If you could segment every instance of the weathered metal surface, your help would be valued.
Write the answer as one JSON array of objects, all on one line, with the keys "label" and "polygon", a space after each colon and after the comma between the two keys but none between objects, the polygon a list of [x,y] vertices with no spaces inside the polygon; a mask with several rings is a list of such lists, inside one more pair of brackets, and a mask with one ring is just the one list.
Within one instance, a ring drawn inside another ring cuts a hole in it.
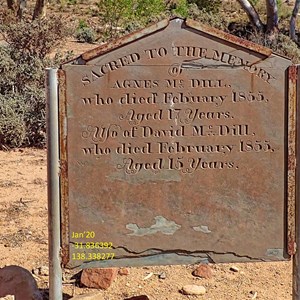
[{"label": "weathered metal surface", "polygon": [[69,235],[63,245],[69,245],[69,266],[90,265],[108,266],[185,263],[204,261],[216,262],[258,260],[281,260],[286,258],[287,246],[286,212],[288,200],[287,172],[293,168],[288,166],[288,157],[294,154],[287,149],[292,143],[293,122],[288,123],[288,85],[287,70],[291,62],[271,53],[263,48],[249,45],[220,34],[200,31],[194,23],[186,23],[180,19],[174,19],[158,30],[142,31],[135,42],[117,42],[107,46],[110,51],[98,50],[86,56],[86,65],[64,65],[66,86],[61,92],[66,94],[66,113],[63,119],[67,122],[66,147],[67,180],[62,183],[68,190],[64,195],[69,206],[63,207]]},{"label": "weathered metal surface", "polygon": [[[296,243],[295,248],[296,252],[293,258],[293,300],[300,300],[300,253],[299,249],[300,241],[300,189],[299,184],[296,184],[295,191],[296,196],[295,207],[295,241]],[[296,81],[296,93],[297,97],[296,106],[296,154],[296,165],[296,182],[299,183],[300,175],[299,161],[300,157],[299,145],[300,137],[300,126],[299,119],[300,105],[299,101],[300,97],[300,86],[299,75],[300,71],[298,66],[292,70],[290,77],[293,83]]]},{"label": "weathered metal surface", "polygon": [[101,55],[115,48],[115,47],[119,47],[125,45],[138,39],[146,36],[164,28],[168,25],[169,21],[168,20],[164,20],[162,21],[157,23],[145,29],[130,34],[124,37],[112,42],[108,44],[104,44],[103,46],[96,48],[82,54],[83,55],[79,58],[84,61],[88,61]]},{"label": "weathered metal surface", "polygon": [[65,266],[69,259],[69,232],[68,228],[69,220],[69,206],[68,199],[69,201],[68,192],[68,168],[67,151],[68,153],[67,144],[67,127],[66,108],[67,104],[66,91],[66,84],[65,73],[62,69],[58,71],[59,91],[59,113],[60,137],[59,135],[60,141],[60,174],[62,179],[60,187],[61,199],[61,206],[62,210],[61,217],[61,232],[62,250],[61,252],[62,262]]},{"label": "weathered metal surface", "polygon": [[288,190],[288,194],[287,201],[288,199],[287,211],[288,233],[288,245],[287,249],[290,256],[294,255],[296,250],[295,231],[295,201],[296,179],[295,181],[296,173],[296,100],[297,78],[297,66],[290,66],[288,71],[289,85],[289,97],[288,95],[289,102],[288,129],[288,176],[287,180]]},{"label": "weathered metal surface", "polygon": [[47,177],[48,187],[47,191],[48,197],[48,221],[49,241],[48,245],[49,251],[49,300],[62,300],[62,272],[60,252],[61,246],[61,234],[60,227],[61,229],[60,210],[60,182],[59,159],[59,129],[58,86],[57,69],[46,69],[46,81],[47,91],[46,95],[47,101],[46,100],[47,108]]},{"label": "weathered metal surface", "polygon": [[187,19],[186,24],[187,26],[201,31],[210,35],[235,44],[264,55],[266,56],[270,56],[272,54],[272,50],[268,48],[262,46],[258,44],[256,44],[252,42],[238,37],[219,30],[211,27],[205,24],[200,23],[191,19]]}]

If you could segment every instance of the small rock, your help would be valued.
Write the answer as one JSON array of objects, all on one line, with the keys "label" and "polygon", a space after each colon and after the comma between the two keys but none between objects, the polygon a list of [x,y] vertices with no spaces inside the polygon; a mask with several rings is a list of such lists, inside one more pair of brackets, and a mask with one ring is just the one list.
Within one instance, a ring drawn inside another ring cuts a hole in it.
[{"label": "small rock", "polygon": [[149,300],[149,297],[146,295],[142,295],[138,296],[134,296],[129,298],[123,299],[126,300]]},{"label": "small rock", "polygon": [[41,266],[40,269],[40,275],[45,276],[49,276],[49,270],[48,266]]},{"label": "small rock", "polygon": [[100,298],[102,293],[89,293],[87,294],[79,295],[71,298],[70,300],[98,300],[102,298]]},{"label": "small rock", "polygon": [[8,295],[13,295],[15,299],[21,299],[42,300],[42,296],[38,289],[37,284],[31,273],[27,270],[21,267],[12,265],[13,266],[7,266],[0,269],[0,297],[5,297]]},{"label": "small rock", "polygon": [[15,297],[12,295],[8,295],[2,298],[0,298],[0,300],[15,300]]},{"label": "small rock", "polygon": [[143,278],[143,280],[147,280],[153,276],[154,274],[155,273],[151,272]]},{"label": "small rock", "polygon": [[194,285],[186,285],[184,286],[183,286],[181,291],[182,291],[183,294],[188,295],[204,295],[206,292],[206,290],[204,286]]},{"label": "small rock", "polygon": [[166,279],[167,276],[165,272],[163,272],[158,275],[159,279]]},{"label": "small rock", "polygon": [[257,292],[253,291],[251,291],[250,293],[250,297],[249,295],[250,299],[256,299],[258,294]]},{"label": "small rock", "polygon": [[81,283],[87,287],[93,288],[104,289],[108,289],[116,277],[118,273],[118,269],[116,268],[93,268],[91,269],[85,269],[82,271],[81,278]]},{"label": "small rock", "polygon": [[118,272],[118,274],[124,276],[129,275],[129,273],[130,273],[128,268],[120,268]]},{"label": "small rock", "polygon": [[32,274],[37,275],[39,275],[39,270],[40,269],[36,268],[32,270]]},{"label": "small rock", "polygon": [[230,269],[230,271],[237,272],[239,272],[239,268],[235,266],[231,266]]},{"label": "small rock", "polygon": [[34,275],[49,276],[49,270],[48,266],[43,266],[39,267],[35,269],[34,268],[32,272]]},{"label": "small rock", "polygon": [[202,264],[198,266],[192,273],[194,276],[203,278],[207,279],[212,278],[212,271],[209,265],[206,265]]}]

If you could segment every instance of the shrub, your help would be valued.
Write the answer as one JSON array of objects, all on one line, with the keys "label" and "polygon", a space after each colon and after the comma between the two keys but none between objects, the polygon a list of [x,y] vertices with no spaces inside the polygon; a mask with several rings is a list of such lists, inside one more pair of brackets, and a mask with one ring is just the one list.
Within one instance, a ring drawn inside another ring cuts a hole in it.
[{"label": "shrub", "polygon": [[179,16],[184,18],[188,17],[189,11],[189,6],[187,0],[177,0],[176,2],[172,2],[169,9],[170,9],[172,15]]},{"label": "shrub", "polygon": [[20,94],[14,93],[8,93],[4,95],[0,94],[0,116],[1,114],[0,123],[0,146],[2,149],[8,147],[17,147],[21,146],[26,138],[26,126],[25,122],[26,106],[24,102],[24,98]]},{"label": "shrub", "polygon": [[96,37],[95,33],[93,29],[89,27],[85,27],[77,30],[76,35],[76,39],[81,42],[92,43],[94,43],[96,41]]},{"label": "shrub", "polygon": [[16,53],[27,54],[39,58],[43,58],[58,46],[68,33],[67,29],[63,22],[62,18],[53,16],[52,15],[51,19],[38,19],[31,22],[24,20],[20,22],[14,23],[9,23],[9,24],[0,26],[0,30],[4,35],[4,37],[7,42]]},{"label": "shrub", "polygon": [[[164,0],[100,0],[97,5],[99,13],[101,25],[103,26],[103,30],[104,38],[111,38],[119,36],[121,32],[125,33],[126,29],[133,27],[136,28],[139,23],[139,27],[144,27],[151,21],[165,12],[166,5]],[[138,24],[136,21],[138,19]],[[133,25],[131,26],[131,22]]]},{"label": "shrub", "polygon": [[27,146],[43,147],[45,144],[45,134],[46,130],[45,117],[45,89],[44,85],[45,77],[45,68],[51,66],[57,65],[62,61],[61,57],[56,56],[52,59],[48,58],[51,52],[63,39],[66,35],[67,31],[60,18],[52,16],[51,20],[47,19],[31,21],[11,22],[0,25],[0,31],[8,44],[0,46],[0,70],[1,74],[0,79],[0,148]]},{"label": "shrub", "polygon": [[79,24],[76,31],[76,39],[81,42],[93,43],[96,41],[96,37],[95,32],[92,28],[90,28],[86,22],[86,21],[81,19],[80,21],[79,19]]},{"label": "shrub", "polygon": [[287,36],[281,33],[278,34],[278,38],[274,40],[271,40],[267,38],[267,36],[262,33],[256,33],[251,36],[250,40],[254,42],[262,45],[266,47],[271,48],[274,52],[282,55],[289,58],[294,62],[292,63],[299,64],[300,62],[300,50],[296,43],[295,43]]},{"label": "shrub", "polygon": [[189,9],[189,15],[192,19],[196,20],[201,23],[203,23],[215,28],[225,31],[227,30],[227,28],[229,20],[224,14],[219,14],[217,13],[215,14],[211,12],[208,12],[204,10],[200,10],[196,4],[190,4]]},{"label": "shrub", "polygon": [[204,10],[207,12],[216,13],[218,12],[221,6],[222,2],[221,0],[188,0],[189,3],[193,3],[197,5],[200,8],[198,9]]}]

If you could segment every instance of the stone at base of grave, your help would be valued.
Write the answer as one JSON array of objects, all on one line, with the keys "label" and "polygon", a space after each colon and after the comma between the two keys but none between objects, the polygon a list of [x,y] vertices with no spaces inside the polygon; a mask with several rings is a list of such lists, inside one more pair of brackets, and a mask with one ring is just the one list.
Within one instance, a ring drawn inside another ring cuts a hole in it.
[{"label": "stone at base of grave", "polygon": [[101,293],[87,293],[89,294],[78,295],[71,298],[70,300],[100,300],[103,299],[99,297],[101,297]]},{"label": "stone at base of grave", "polygon": [[81,283],[87,287],[94,288],[103,289],[107,289],[109,288],[116,277],[118,273],[118,268],[93,268],[91,269],[85,269],[82,271],[81,278]]},{"label": "stone at base of grave", "polygon": [[197,277],[199,277],[207,279],[212,278],[212,271],[209,265],[205,265],[203,264],[201,265],[200,265],[194,270],[192,274]]},{"label": "stone at base of grave", "polygon": [[130,272],[128,268],[120,268],[118,272],[118,274],[124,276],[129,275]]},{"label": "stone at base of grave", "polygon": [[40,266],[40,267],[33,269],[32,273],[36,275],[47,276],[49,276],[49,267],[47,266]]},{"label": "stone at base of grave", "polygon": [[183,286],[182,290],[181,290],[183,294],[188,295],[203,295],[207,292],[206,291],[205,287],[196,285],[186,285],[184,286]]},{"label": "stone at base of grave", "polygon": [[0,300],[15,300],[15,297],[12,295],[8,295],[2,298],[1,296]]},{"label": "stone at base of grave", "polygon": [[142,295],[138,296],[134,296],[129,298],[124,299],[127,300],[149,300],[149,297],[146,295]]},{"label": "stone at base of grave", "polygon": [[37,284],[35,280],[29,271],[21,267],[12,265],[13,266],[7,266],[0,269],[0,297],[5,297],[8,295],[13,295],[15,300],[43,300],[40,292],[38,289]]}]

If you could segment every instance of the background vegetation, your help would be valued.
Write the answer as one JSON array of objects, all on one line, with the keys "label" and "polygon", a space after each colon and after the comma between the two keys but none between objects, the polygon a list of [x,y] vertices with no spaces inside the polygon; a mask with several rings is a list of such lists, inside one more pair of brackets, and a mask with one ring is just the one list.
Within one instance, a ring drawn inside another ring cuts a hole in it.
[{"label": "background vegetation", "polygon": [[4,22],[0,25],[0,29],[3,39],[0,48],[0,144],[1,148],[7,148],[25,146],[32,146],[41,147],[45,146],[45,134],[46,130],[45,117],[45,104],[44,69],[49,66],[54,66],[59,64],[63,60],[57,54],[50,59],[49,55],[59,43],[62,38],[66,36],[67,32],[60,18],[55,16],[48,20],[37,19],[33,21],[24,20],[19,22],[15,21],[14,15],[3,11],[1,17]]},{"label": "background vegetation", "polygon": [[59,54],[57,50],[66,38],[76,39],[80,42],[95,43],[103,43],[144,27],[151,23],[173,16],[189,17],[222,30],[264,45],[283,55],[290,57],[295,62],[300,62],[300,53],[298,45],[297,17],[300,1],[266,0],[229,0],[225,1],[213,0],[54,0],[47,2],[43,0],[28,1],[24,0],[5,0],[0,11],[0,142],[0,149],[5,149],[24,146],[45,147],[45,107],[44,68],[57,66],[65,60],[70,58],[70,54]]}]

